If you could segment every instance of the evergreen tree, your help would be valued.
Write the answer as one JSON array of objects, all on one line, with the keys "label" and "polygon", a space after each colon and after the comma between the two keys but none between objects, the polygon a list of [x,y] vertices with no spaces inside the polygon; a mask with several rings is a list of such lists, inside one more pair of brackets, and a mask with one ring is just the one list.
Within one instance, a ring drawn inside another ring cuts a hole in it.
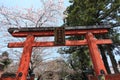
[{"label": "evergreen tree", "polygon": [[[120,21],[120,0],[70,0],[71,5],[68,7],[64,13],[64,14],[68,16],[64,19],[65,24],[63,25],[72,26],[84,26],[95,25],[108,24],[115,25],[119,23]],[[78,64],[82,64],[80,63],[85,61],[83,60],[86,60],[84,53],[84,49],[83,47],[83,51],[81,47],[74,47],[76,50],[77,48],[80,50],[79,51],[75,50],[75,52],[72,46],[71,48],[70,46],[69,51],[71,60],[70,62],[74,69],[75,67],[76,69],[76,64],[77,66],[78,67],[77,63]],[[114,62],[115,60],[113,59],[113,55],[111,54],[112,50],[109,48],[112,46],[107,46],[109,50],[107,50],[112,57],[111,57]],[[105,54],[102,51],[105,48],[101,46],[101,50],[101,54]],[[104,62],[106,59],[106,55],[102,55]],[[82,62],[79,58],[76,57],[81,57],[84,56],[84,58],[82,58]],[[80,67],[84,65],[79,65],[79,69],[82,70],[84,70]],[[71,37],[68,39],[73,39],[75,38],[76,40],[76,37],[73,37],[75,36]],[[111,70],[107,69],[108,73],[110,73],[110,71]],[[82,39],[81,38],[81,37],[77,37],[78,38]],[[75,54],[70,54],[72,53],[77,53]],[[85,65],[88,66],[89,66],[89,64]],[[64,51],[67,53],[65,49]],[[80,80],[82,79],[78,79],[76,80]],[[108,66],[108,65],[109,64],[105,65]],[[115,71],[116,73],[118,72],[116,71]],[[106,64],[105,61],[104,63]],[[86,57],[88,57],[87,55]],[[74,62],[74,66],[73,64]],[[77,56],[74,56],[75,55]]]},{"label": "evergreen tree", "polygon": [[66,9],[65,13],[67,16],[65,21],[66,21],[65,25],[66,24],[69,26],[88,25],[103,24],[103,23],[106,24],[116,24],[120,22],[119,13],[120,15],[120,0],[70,0],[71,5]]},{"label": "evergreen tree", "polygon": [[8,67],[8,66],[12,61],[13,60],[9,59],[9,53],[6,51],[2,53],[2,59],[0,61],[3,65],[4,63],[4,69]]}]

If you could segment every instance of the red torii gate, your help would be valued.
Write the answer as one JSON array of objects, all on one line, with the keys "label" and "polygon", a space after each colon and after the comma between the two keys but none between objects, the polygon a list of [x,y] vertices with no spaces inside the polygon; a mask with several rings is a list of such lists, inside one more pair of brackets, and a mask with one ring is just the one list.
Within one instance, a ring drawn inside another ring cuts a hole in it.
[{"label": "red torii gate", "polygon": [[75,46],[88,45],[88,46],[90,53],[91,58],[93,63],[94,69],[96,76],[101,75],[101,70],[104,71],[105,74],[107,74],[106,70],[104,66],[104,64],[101,58],[100,53],[97,46],[99,44],[110,44],[113,42],[109,39],[101,39],[99,40],[94,37],[95,34],[103,34],[107,33],[110,28],[110,26],[97,26],[100,28],[93,28],[93,26],[86,26],[89,28],[85,28],[78,26],[76,27],[65,27],[65,30],[64,28],[62,33],[59,33],[66,36],[79,35],[84,35],[85,37],[85,39],[83,40],[62,40],[66,42],[62,44],[57,44],[53,41],[45,42],[38,42],[34,41],[34,38],[37,37],[47,37],[56,35],[54,30],[57,29],[58,29],[59,32],[62,28],[49,27],[32,28],[9,28],[8,30],[10,34],[14,37],[26,37],[26,40],[23,42],[18,42],[10,43],[9,42],[8,47],[13,48],[19,47],[23,47],[23,51],[19,66],[17,73],[17,76],[15,80],[26,80],[28,72],[30,59],[31,59],[32,48],[35,47],[46,47],[63,46]]}]

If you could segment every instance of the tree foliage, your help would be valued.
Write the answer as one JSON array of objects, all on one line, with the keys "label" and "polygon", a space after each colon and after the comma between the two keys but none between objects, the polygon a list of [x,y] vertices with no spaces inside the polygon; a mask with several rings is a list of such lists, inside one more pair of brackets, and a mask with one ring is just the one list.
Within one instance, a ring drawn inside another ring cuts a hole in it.
[{"label": "tree foliage", "polygon": [[[47,27],[51,26],[55,26],[61,23],[58,22],[60,22],[63,16],[62,16],[63,14],[62,13],[64,8],[63,5],[63,0],[40,0],[40,6],[43,6],[39,8],[29,7],[31,8],[20,8],[16,7],[18,8],[9,7],[9,8],[3,5],[4,6],[0,6],[0,23],[2,26],[1,25],[0,30],[3,29],[4,31],[8,31],[6,30],[4,30],[9,28],[11,27],[15,27],[19,28],[24,27],[43,27],[47,26]],[[51,52],[46,50],[46,48],[35,48],[34,47],[32,56],[31,61],[31,67],[30,65],[31,70],[33,70],[39,67],[41,62],[42,62],[43,57],[46,57],[49,52],[49,56]],[[23,39],[13,39],[13,38],[11,39],[11,36],[7,33],[9,32],[4,32],[8,35],[2,37],[7,39],[5,40],[8,42],[3,42],[7,44],[10,42],[16,41],[15,42],[19,40],[19,41],[23,41]],[[13,53],[14,58],[15,56],[16,55],[17,57],[21,57],[20,56],[21,51],[19,51],[19,48],[16,52],[11,49],[10,52]],[[48,40],[48,38],[35,38],[36,41],[39,41]],[[3,45],[0,45],[1,46],[3,47]],[[9,36],[10,38],[8,38]],[[14,54],[15,52],[15,55]],[[18,59],[19,61],[19,58]]]},{"label": "tree foliage", "polygon": [[94,0],[96,1],[90,0],[70,0],[71,5],[66,9],[65,14],[67,15],[66,20],[66,24],[70,26],[71,25],[75,25],[73,26],[80,25],[89,25],[102,24],[102,23],[106,24],[113,23],[114,20],[114,24],[119,23],[120,19],[119,17],[120,15],[119,16],[120,12],[120,1],[118,0]]},{"label": "tree foliage", "polygon": [[0,63],[2,63],[4,66],[4,71],[8,66],[9,65],[13,62],[12,61],[9,57],[9,53],[6,51],[2,53],[2,58],[1,56]]},{"label": "tree foliage", "polygon": [[[66,16],[66,18],[64,20],[65,24],[63,25],[70,26],[81,26],[98,25],[103,25],[108,24],[115,25],[120,23],[120,0],[69,0],[69,1],[71,4],[66,10],[64,13]],[[71,61],[71,63],[69,63],[75,67],[79,65],[76,65],[81,63],[81,61],[78,59],[83,56],[84,56],[82,59],[82,63],[83,61],[87,59],[88,55],[85,58],[85,50],[86,51],[88,50],[83,49],[82,50],[80,46],[78,50],[77,51],[77,47],[74,47],[75,48],[74,50],[71,46],[68,51],[65,51],[69,48],[62,50],[66,52],[63,53],[67,53],[69,51],[71,59],[69,58]],[[75,36],[68,38],[70,39],[74,39],[78,38],[80,39],[84,39],[84,38],[80,36],[78,37],[73,37]],[[80,70],[85,70],[83,69],[79,67]],[[113,50],[110,50],[110,55],[112,51]],[[101,50],[104,49],[102,46]],[[89,65],[90,64],[87,64],[87,68]],[[75,54],[72,53],[77,53],[77,55]],[[113,60],[115,59],[112,56]],[[82,66],[84,65],[80,65],[78,66]],[[80,80],[82,79],[78,79],[76,80]],[[79,53],[78,51],[79,49]],[[105,56],[104,54],[103,56]],[[104,61],[104,58],[103,59]]]},{"label": "tree foliage", "polygon": [[0,23],[8,27],[19,27],[17,28],[26,27],[35,27],[48,26],[52,26],[56,25],[57,22],[56,21],[60,22],[58,21],[61,20],[57,18],[60,16],[62,16],[63,7],[62,5],[63,1],[61,0],[56,1],[52,0],[48,1],[50,0],[40,0],[40,5],[41,3],[42,8],[39,8],[37,9],[33,7],[27,8],[17,9],[19,8],[9,8],[2,6],[0,8],[0,14],[1,20],[0,18]]}]

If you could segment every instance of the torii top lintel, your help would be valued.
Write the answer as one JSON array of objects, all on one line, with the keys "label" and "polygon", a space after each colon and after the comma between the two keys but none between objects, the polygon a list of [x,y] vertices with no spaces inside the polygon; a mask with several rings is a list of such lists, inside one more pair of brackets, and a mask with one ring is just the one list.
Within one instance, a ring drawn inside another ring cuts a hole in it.
[{"label": "torii top lintel", "polygon": [[[28,28],[9,28],[8,31],[12,36],[17,37],[25,37],[29,34],[31,34],[35,36],[35,37],[42,36],[40,37],[45,36],[54,36],[54,29],[58,27],[30,27]],[[69,27],[64,27],[65,29],[65,35],[68,35],[66,36],[71,35],[82,35],[87,33],[90,32],[94,34],[101,34],[109,32],[107,31],[112,27],[109,25],[104,25],[100,26],[83,26]]]}]

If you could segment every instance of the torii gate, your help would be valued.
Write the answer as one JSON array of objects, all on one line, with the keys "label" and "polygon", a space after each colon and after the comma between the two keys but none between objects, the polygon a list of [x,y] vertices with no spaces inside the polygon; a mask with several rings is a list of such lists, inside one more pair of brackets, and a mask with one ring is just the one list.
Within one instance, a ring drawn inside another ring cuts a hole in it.
[{"label": "torii gate", "polygon": [[[26,78],[28,73],[29,63],[31,58],[32,48],[35,47],[46,47],[63,46],[75,46],[88,45],[88,46],[90,53],[91,58],[93,63],[94,69],[96,76],[100,75],[101,74],[101,70],[104,71],[105,74],[107,74],[104,64],[101,58],[100,53],[97,46],[99,44],[110,44],[113,42],[109,39],[100,39],[100,40],[95,38],[94,35],[97,34],[103,34],[107,33],[110,28],[110,26],[96,26],[99,28],[94,28],[94,26],[86,26],[89,28],[83,28],[85,27],[84,25],[81,29],[81,26],[76,26],[78,27],[64,27],[66,28],[60,27],[47,27],[31,28],[9,28],[8,30],[10,34],[14,37],[26,37],[26,40],[23,42],[16,42],[10,43],[9,42],[8,47],[13,48],[19,47],[23,47],[23,51],[19,66],[17,73],[17,76],[15,80],[27,80]],[[55,34],[55,43],[54,41],[42,42],[38,42],[34,41],[34,38],[37,37],[43,37],[54,36]],[[73,35],[80,35],[78,36],[84,35],[85,37],[85,39],[83,40],[65,40],[64,36],[71,36]]]}]

